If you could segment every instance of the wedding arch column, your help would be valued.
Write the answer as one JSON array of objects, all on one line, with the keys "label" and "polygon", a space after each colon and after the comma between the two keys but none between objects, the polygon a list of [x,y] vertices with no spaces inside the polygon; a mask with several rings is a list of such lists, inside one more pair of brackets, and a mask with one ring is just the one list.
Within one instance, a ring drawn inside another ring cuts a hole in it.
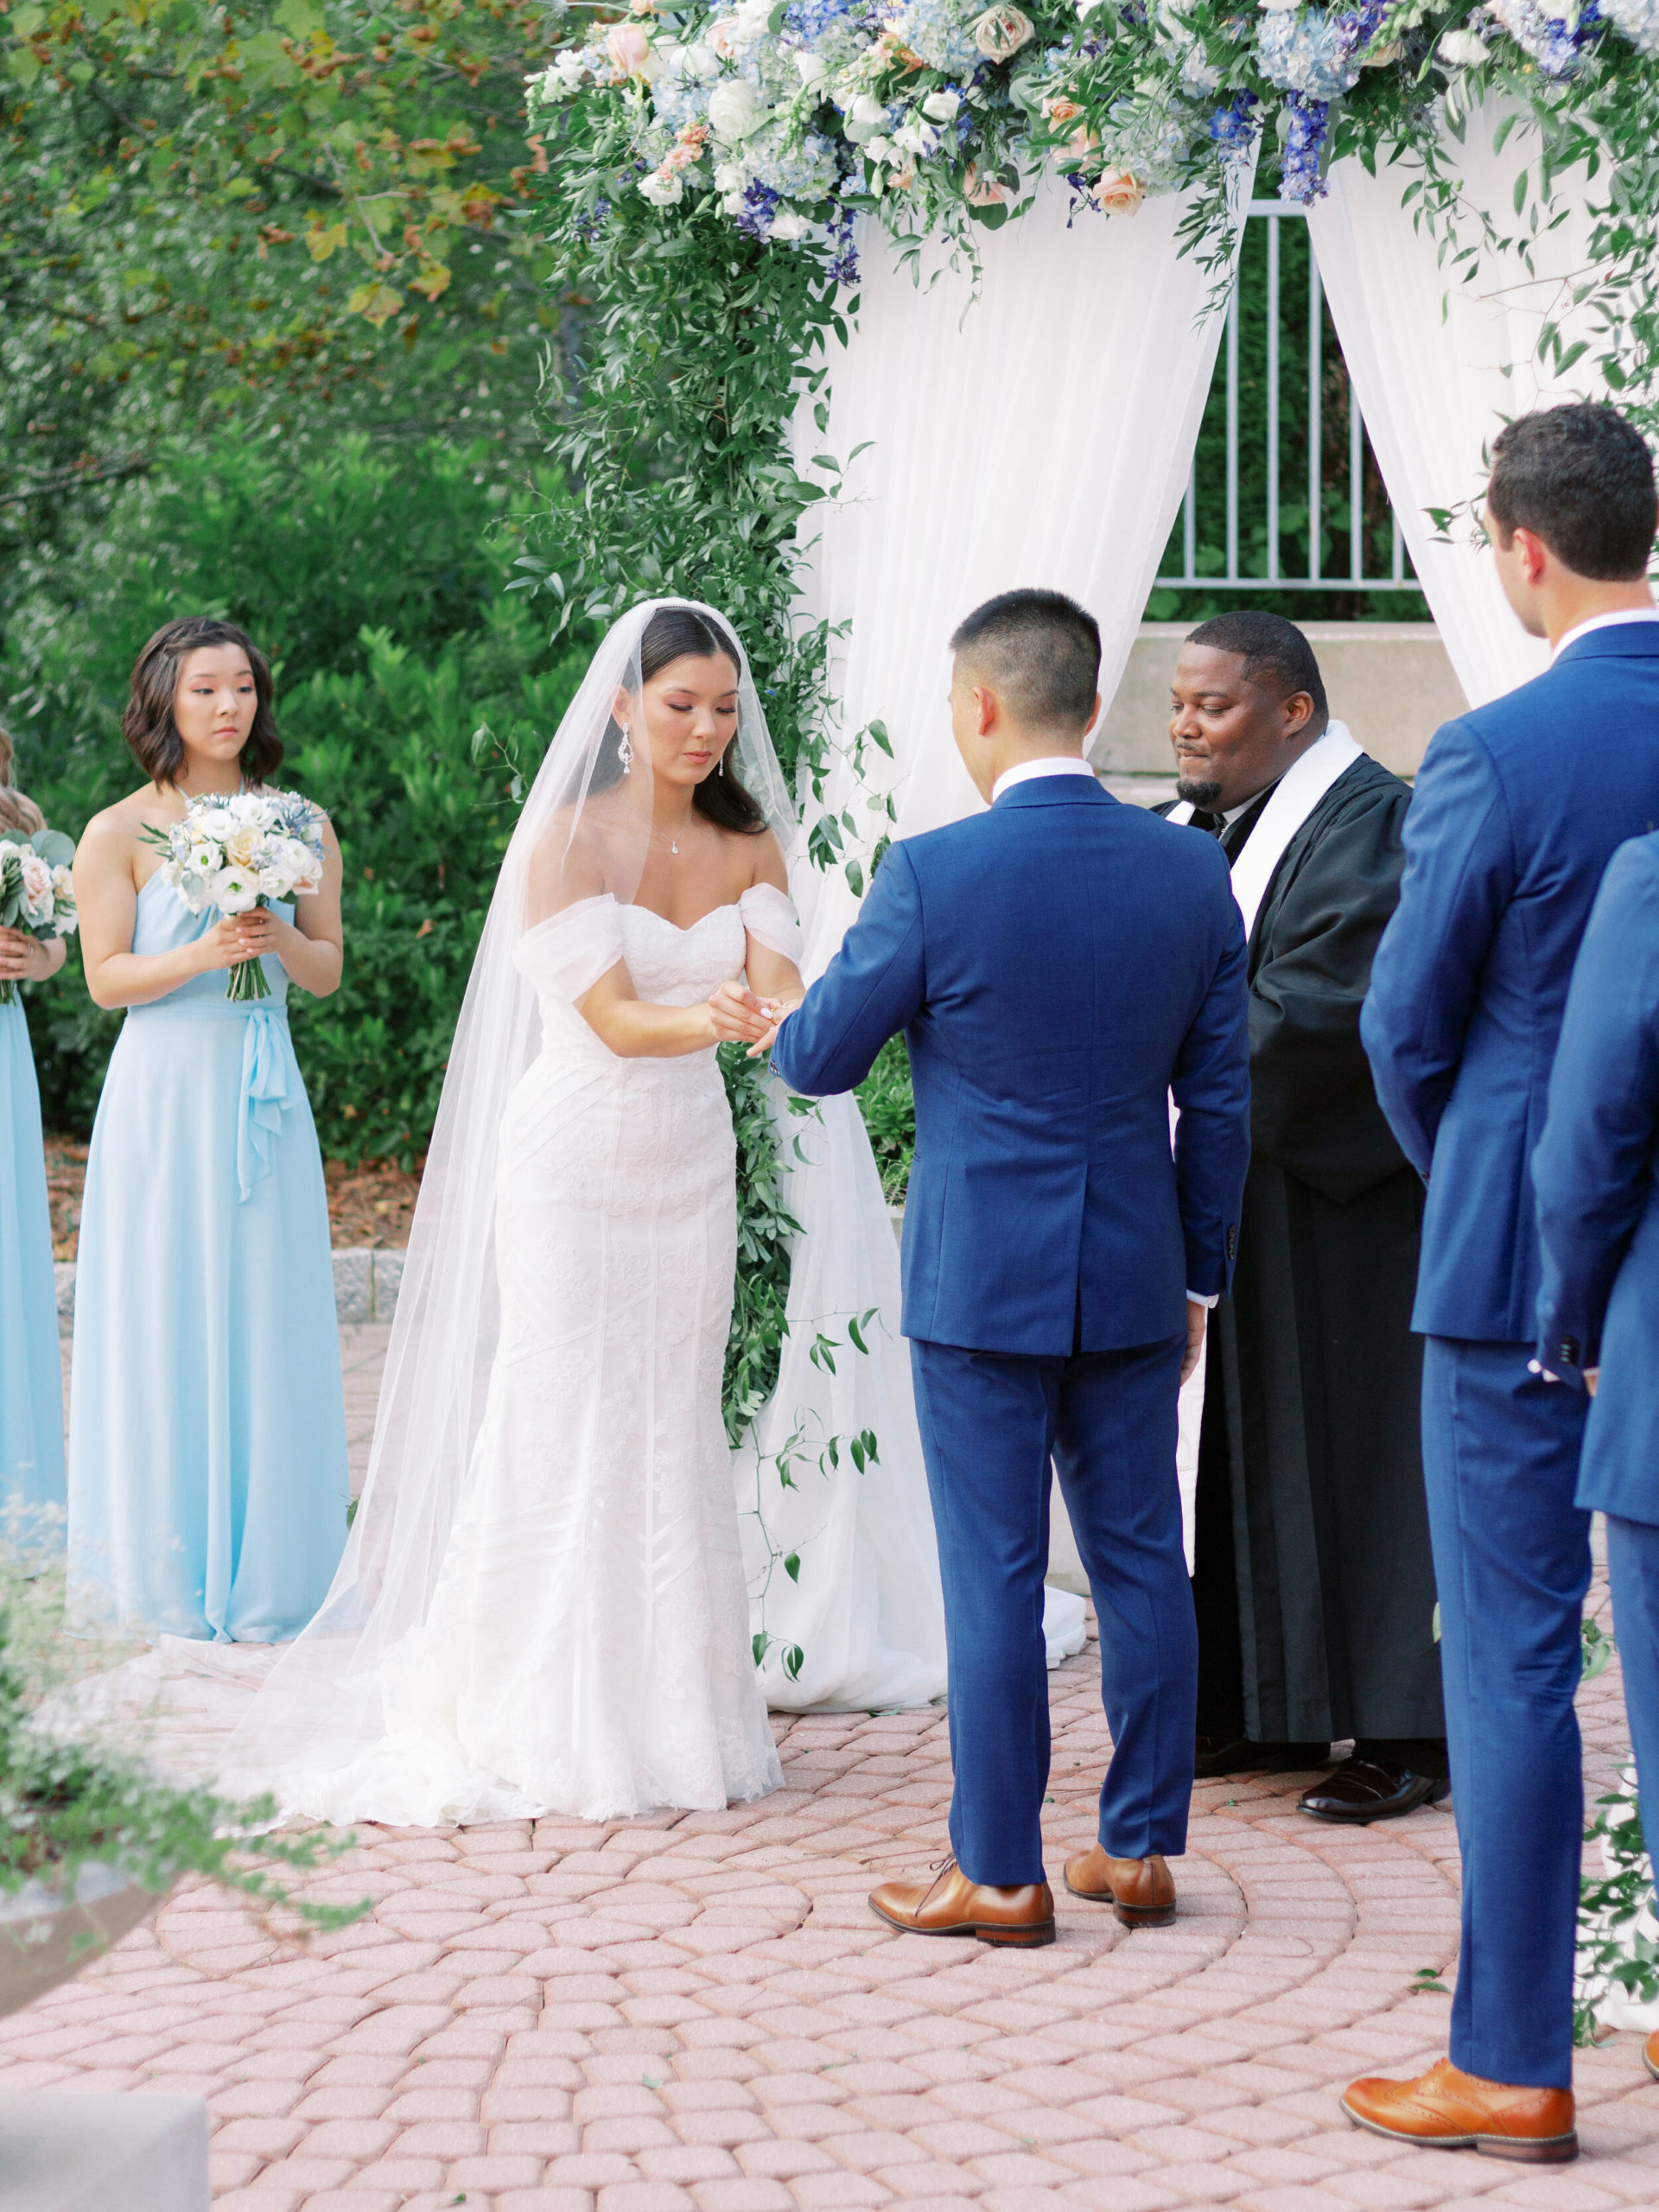
[{"label": "wedding arch column", "polygon": [[[1109,700],[1121,677],[1186,481],[1219,340],[1227,276],[1178,251],[1179,199],[1149,198],[1133,217],[1099,215],[1049,176],[1027,215],[980,237],[980,278],[936,245],[904,261],[874,224],[863,226],[859,315],[830,362],[827,427],[804,404],[798,424],[797,458],[805,472],[820,452],[848,463],[841,495],[825,510],[807,582],[807,614],[849,626],[836,652],[832,686],[846,742],[872,720],[885,724],[893,757],[867,747],[865,779],[838,760],[825,791],[831,810],[852,812],[866,851],[889,823],[869,810],[870,797],[894,793],[900,836],[962,817],[980,804],[951,741],[944,703],[950,630],[979,601],[1016,585],[1058,587],[1087,605],[1103,627],[1102,693]],[[839,868],[813,884],[806,972],[821,973],[857,910],[857,899]],[[1239,220],[1251,179],[1239,175]]]},{"label": "wedding arch column", "polygon": [[[1483,703],[1540,673],[1548,659],[1544,643],[1525,637],[1504,601],[1489,550],[1473,548],[1470,518],[1459,517],[1448,543],[1438,540],[1427,508],[1452,508],[1478,495],[1485,477],[1484,449],[1508,418],[1567,399],[1606,397],[1587,354],[1563,378],[1553,377],[1535,353],[1543,323],[1553,320],[1573,334],[1572,282],[1585,273],[1589,223],[1583,175],[1557,180],[1551,208],[1531,246],[1531,270],[1519,253],[1484,254],[1468,282],[1414,206],[1401,206],[1412,172],[1400,165],[1370,175],[1356,158],[1332,168],[1327,196],[1308,208],[1309,232],[1344,359],[1409,555],[1469,702]],[[1491,105],[1471,118],[1462,145],[1451,146],[1471,213],[1457,219],[1459,246],[1478,240],[1478,211],[1489,211],[1501,228],[1521,231],[1529,219],[1514,215],[1515,184],[1535,143],[1529,124],[1517,122],[1500,150],[1493,143],[1503,111]]]}]

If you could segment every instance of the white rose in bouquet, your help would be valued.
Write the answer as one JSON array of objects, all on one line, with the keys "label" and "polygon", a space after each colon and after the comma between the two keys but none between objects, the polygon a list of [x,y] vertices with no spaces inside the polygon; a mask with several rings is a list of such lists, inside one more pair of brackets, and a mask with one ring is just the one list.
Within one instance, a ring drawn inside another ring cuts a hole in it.
[{"label": "white rose in bouquet", "polygon": [[962,105],[961,94],[953,89],[944,89],[928,95],[921,104],[922,114],[931,122],[939,125],[946,125],[955,121]]},{"label": "white rose in bouquet", "polygon": [[807,49],[795,51],[794,62],[804,88],[809,91],[817,91],[823,85],[828,73],[827,66],[822,55]]},{"label": "white rose in bouquet", "polygon": [[846,111],[844,124],[845,136],[855,143],[863,143],[881,130],[886,122],[887,111],[883,104],[869,94],[861,94]]},{"label": "white rose in bouquet", "polygon": [[708,112],[709,124],[718,138],[728,144],[737,143],[753,134],[766,118],[766,112],[747,79],[734,76],[723,79],[710,94]]},{"label": "white rose in bouquet", "polygon": [[54,903],[51,867],[37,853],[29,849],[21,861],[21,880],[29,919],[34,925],[50,918]]},{"label": "white rose in bouquet", "polygon": [[1007,60],[1034,36],[1033,22],[1020,9],[1010,4],[997,4],[988,9],[972,25],[972,34],[978,50],[993,60]]},{"label": "white rose in bouquet", "polygon": [[664,207],[678,205],[684,198],[683,179],[677,173],[665,173],[659,170],[649,174],[639,180],[638,187],[640,194],[652,206]]},{"label": "white rose in bouquet", "polygon": [[[45,941],[68,936],[76,930],[78,918],[69,864],[74,852],[73,842],[60,833],[43,830],[27,838],[19,832],[0,837],[0,925]],[[0,980],[0,1004],[14,1001],[16,984],[10,978]]]},{"label": "white rose in bouquet", "polygon": [[785,211],[774,217],[770,227],[770,236],[785,243],[795,243],[806,236],[811,226],[805,218],[794,211]]},{"label": "white rose in bouquet", "polygon": [[[183,817],[166,829],[148,829],[140,835],[167,855],[161,873],[190,912],[200,914],[212,907],[226,916],[315,893],[321,888],[325,861],[320,816],[308,802],[293,794],[249,791],[226,800],[189,800]],[[238,963],[229,972],[226,997],[239,1002],[270,995],[262,960],[253,959]]]}]

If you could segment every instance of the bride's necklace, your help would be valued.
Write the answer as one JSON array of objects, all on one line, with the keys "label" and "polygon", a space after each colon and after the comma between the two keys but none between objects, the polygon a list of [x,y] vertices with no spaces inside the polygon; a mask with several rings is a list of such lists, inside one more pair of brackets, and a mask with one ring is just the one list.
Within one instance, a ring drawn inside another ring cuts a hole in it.
[{"label": "bride's necklace", "polygon": [[689,809],[686,816],[677,830],[671,833],[660,830],[653,823],[652,827],[652,834],[654,838],[669,842],[671,854],[677,856],[680,849],[678,839],[689,826],[692,812]]}]

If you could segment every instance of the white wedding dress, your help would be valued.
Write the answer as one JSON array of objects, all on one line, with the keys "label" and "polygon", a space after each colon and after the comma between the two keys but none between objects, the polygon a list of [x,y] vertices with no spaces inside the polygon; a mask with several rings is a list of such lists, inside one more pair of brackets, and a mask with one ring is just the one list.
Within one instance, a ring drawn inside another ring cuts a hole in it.
[{"label": "white wedding dress", "polygon": [[513,1090],[501,1126],[495,1223],[501,1331],[469,1477],[426,1618],[379,1661],[386,1733],[350,1767],[288,1777],[281,1795],[292,1809],[344,1825],[356,1819],[423,1826],[512,1820],[553,1811],[601,1821],[663,1808],[715,1808],[777,1788],[782,1777],[750,1648],[748,1601],[721,1392],[736,1256],[735,1147],[723,1083],[713,1050],[672,1058],[618,1058],[594,1034],[571,1001],[620,958],[642,1000],[684,1007],[745,970],[747,918],[771,940],[796,928],[783,894],[761,885],[683,931],[646,907],[595,898],[524,932],[515,957],[539,1000],[543,1048]]}]

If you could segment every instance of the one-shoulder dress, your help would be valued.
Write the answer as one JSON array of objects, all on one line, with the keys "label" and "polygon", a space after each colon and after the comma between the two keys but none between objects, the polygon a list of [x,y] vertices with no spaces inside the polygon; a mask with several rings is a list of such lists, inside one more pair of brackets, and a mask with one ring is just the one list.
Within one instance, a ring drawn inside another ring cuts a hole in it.
[{"label": "one-shoulder dress", "polygon": [[[228,1000],[225,970],[195,976],[159,1001],[129,1009],[110,1063],[93,1130],[80,1224],[71,1388],[68,1506],[69,1624],[78,1634],[266,1643],[293,1637],[324,1598],[346,1535],[347,1457],[327,1202],[318,1139],[289,1032],[286,971],[267,957],[270,997],[248,1004]],[[198,938],[219,917],[194,914],[158,874],[139,893],[133,952],[156,955]]]}]

